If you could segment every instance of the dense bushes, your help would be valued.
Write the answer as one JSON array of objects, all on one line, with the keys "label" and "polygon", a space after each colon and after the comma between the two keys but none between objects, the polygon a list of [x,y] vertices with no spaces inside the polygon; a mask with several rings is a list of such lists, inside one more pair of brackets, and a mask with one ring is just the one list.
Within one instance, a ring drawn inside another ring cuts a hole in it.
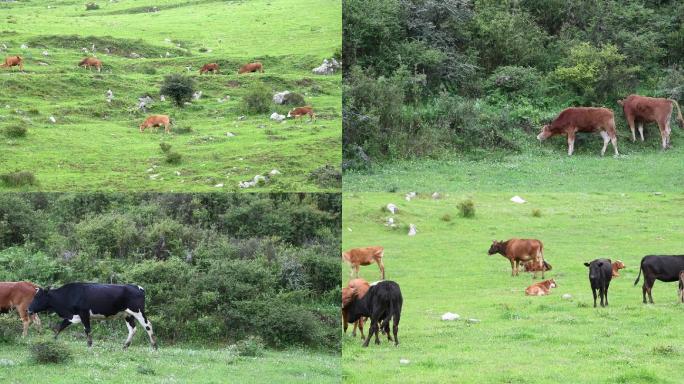
[{"label": "dense bushes", "polygon": [[160,90],[160,94],[168,96],[172,99],[177,106],[182,107],[184,103],[190,101],[194,92],[195,83],[192,78],[178,74],[166,75]]},{"label": "dense bushes", "polygon": [[[44,286],[55,286],[74,281],[139,284],[145,288],[148,314],[161,341],[166,344],[179,341],[231,343],[256,335],[273,348],[300,345],[331,349],[339,344],[338,320],[340,266],[339,262],[340,200],[339,195],[259,194],[176,195],[172,194],[126,195],[122,194],[12,194],[0,196],[0,281],[28,280]],[[113,326],[116,332],[126,331]]]}]

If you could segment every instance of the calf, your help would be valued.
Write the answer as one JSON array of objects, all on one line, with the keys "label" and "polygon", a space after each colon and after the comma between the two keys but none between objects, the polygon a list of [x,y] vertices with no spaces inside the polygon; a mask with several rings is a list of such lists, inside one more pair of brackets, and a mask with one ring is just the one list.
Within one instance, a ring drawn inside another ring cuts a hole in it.
[{"label": "calf", "polygon": [[523,268],[525,272],[549,271],[552,270],[552,266],[544,260],[543,261],[543,267],[541,268],[533,261],[529,261],[525,263],[524,262]]},{"label": "calf", "polygon": [[[498,241],[494,240],[488,252],[489,256],[498,253],[510,260],[512,271],[512,276],[517,276],[519,273],[519,266],[521,262],[533,261],[536,265],[538,269],[542,274],[542,280],[544,276],[543,242],[535,239],[522,239],[514,238],[506,241]],[[537,271],[534,271],[533,278],[536,278]]]},{"label": "calf", "polygon": [[351,265],[351,277],[358,277],[359,271],[361,265],[366,266],[375,262],[379,267],[381,274],[381,280],[385,280],[385,273],[383,261],[384,252],[384,248],[380,246],[372,246],[368,247],[351,249],[342,253],[342,259]]},{"label": "calf", "polygon": [[164,126],[165,130],[165,133],[170,133],[170,120],[169,116],[165,115],[152,115],[147,117],[145,121],[139,126],[140,132],[143,133],[146,128],[154,127],[159,126]]},{"label": "calf", "polygon": [[680,299],[681,302],[684,303],[684,270],[682,271],[680,271],[679,278],[679,286],[678,291]]},{"label": "calf", "polygon": [[375,335],[375,343],[380,344],[378,333],[380,328],[387,331],[388,338],[391,342],[392,338],[389,333],[389,325],[391,320],[393,323],[392,330],[395,346],[398,346],[398,329],[403,301],[399,285],[393,281],[381,281],[370,286],[366,294],[363,298],[359,298],[357,289],[352,292],[352,297],[347,307],[347,321],[354,322],[362,317],[370,317],[370,329],[367,337],[362,347],[367,347],[372,336]]},{"label": "calf", "polygon": [[[612,275],[612,271],[611,260],[607,259],[596,259],[592,261],[583,263],[585,266],[589,267],[589,278],[594,300],[594,307],[597,307],[596,298],[597,298],[596,291],[599,291],[601,307],[608,306],[608,290]],[[604,303],[604,297],[605,299],[605,306]]]},{"label": "calf", "polygon": [[255,63],[250,63],[243,66],[239,68],[238,72],[238,76],[240,74],[255,72],[259,72],[264,73],[264,71],[262,63],[258,62],[253,62]]},{"label": "calf", "polygon": [[671,282],[678,281],[680,271],[684,270],[684,255],[647,255],[641,259],[639,274],[633,285],[637,285],[643,270],[644,276],[644,282],[642,289],[643,303],[646,304],[646,295],[648,294],[650,303],[653,304],[652,293],[652,288],[656,279],[665,282]]},{"label": "calf", "polygon": [[200,70],[200,75],[201,75],[207,72],[218,73],[219,73],[219,65],[216,63],[210,63],[202,66]]},{"label": "calf", "polygon": [[618,277],[620,276],[619,271],[620,269],[624,269],[625,268],[625,264],[621,261],[620,260],[616,260],[614,263],[613,261],[611,265],[612,269],[612,277]]},{"label": "calf", "polygon": [[632,134],[632,141],[636,141],[635,132],[635,121],[638,125],[641,141],[644,141],[643,130],[643,124],[648,123],[655,122],[659,127],[661,138],[661,144],[663,151],[670,146],[670,136],[671,132],[670,125],[670,120],[673,109],[673,104],[677,109],[677,121],[682,128],[684,128],[684,119],[677,101],[673,99],[657,98],[646,97],[633,94],[622,100],[616,101],[621,105]]},{"label": "calf", "polygon": [[29,282],[0,282],[0,313],[6,313],[15,308],[18,313],[23,325],[22,337],[27,336],[29,326],[32,320],[37,327],[41,326],[40,320],[36,314],[29,315],[28,308],[36,293],[37,286]]},{"label": "calf", "polygon": [[7,58],[6,56],[4,63],[0,65],[0,67],[5,67],[10,68],[15,66],[19,67],[20,71],[24,71],[23,62],[23,58],[20,56],[8,56]]},{"label": "calf", "polygon": [[[346,333],[348,326],[347,316],[348,318],[347,307],[352,300],[352,296],[355,292],[356,297],[363,298],[370,287],[369,283],[363,279],[354,279],[349,282],[347,287],[343,288],[342,293],[342,313],[344,333]],[[356,337],[357,326],[363,339],[365,337],[363,329],[364,318],[360,317],[354,324],[352,336]]]},{"label": "calf", "polygon": [[293,109],[289,111],[287,117],[292,117],[296,119],[301,117],[307,115],[310,117],[310,121],[316,121],[316,116],[311,106],[306,106],[302,107],[298,107]]},{"label": "calf", "polygon": [[102,63],[102,61],[96,58],[92,57],[85,57],[79,64],[79,66],[81,66],[85,68],[92,69],[92,67],[95,67],[99,73],[101,71]]},{"label": "calf", "polygon": [[134,285],[124,285],[85,283],[70,283],[56,289],[37,289],[35,296],[28,309],[29,314],[37,313],[45,311],[57,313],[63,320],[56,331],[55,338],[68,326],[79,322],[83,324],[87,338],[87,346],[92,347],[92,341],[90,320],[106,318],[122,315],[125,319],[129,333],[124,345],[124,350],[129,346],[136,331],[135,319],[144,327],[148,335],[152,346],[157,349],[156,339],[153,333],[152,325],[145,315],[145,293],[142,287]]},{"label": "calf", "polygon": [[551,279],[543,281],[534,284],[526,288],[525,293],[528,296],[541,296],[548,295],[552,288],[556,288],[557,286],[554,279]]},{"label": "calf", "polygon": [[601,157],[605,153],[608,143],[611,142],[614,148],[615,156],[619,155],[617,148],[617,141],[614,117],[613,113],[610,109],[602,108],[578,107],[572,107],[562,111],[556,119],[550,124],[543,126],[541,131],[536,138],[541,141],[556,135],[566,135],[568,143],[568,155],[572,155],[574,151],[574,143],[577,132],[594,132],[598,131],[603,139],[604,143],[601,153]]}]

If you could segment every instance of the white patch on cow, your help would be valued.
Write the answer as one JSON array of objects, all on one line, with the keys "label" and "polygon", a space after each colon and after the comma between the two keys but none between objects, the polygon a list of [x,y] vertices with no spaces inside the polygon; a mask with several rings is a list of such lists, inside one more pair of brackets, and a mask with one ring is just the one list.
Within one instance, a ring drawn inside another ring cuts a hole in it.
[{"label": "white patch on cow", "polygon": [[141,290],[144,291],[144,288],[138,285],[137,287]]},{"label": "white patch on cow", "polygon": [[369,284],[369,286],[374,286],[378,284],[380,282],[384,280],[379,280],[381,281],[376,281]]},{"label": "white patch on cow", "polygon": [[129,309],[126,309],[125,312],[132,316],[141,324],[148,334],[150,340],[154,345],[154,338],[153,333],[152,324],[144,318],[141,311],[139,311],[135,312]]},{"label": "white patch on cow", "polygon": [[76,315],[73,315],[72,319],[69,319],[69,321],[73,324],[81,323],[81,319],[80,316]]},{"label": "white patch on cow", "polygon": [[136,327],[132,327],[126,320],[126,324],[129,333],[125,343],[125,345],[130,345],[131,342],[137,330],[137,328]]}]

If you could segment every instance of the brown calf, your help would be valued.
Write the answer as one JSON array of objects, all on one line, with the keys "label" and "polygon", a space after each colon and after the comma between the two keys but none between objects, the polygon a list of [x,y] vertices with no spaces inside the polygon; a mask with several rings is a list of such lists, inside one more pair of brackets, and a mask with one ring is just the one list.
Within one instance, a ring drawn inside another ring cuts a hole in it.
[{"label": "brown calf", "polygon": [[[494,240],[488,252],[489,256],[498,253],[510,260],[512,271],[512,276],[519,275],[519,267],[521,262],[534,261],[538,268],[542,273],[542,278],[544,278],[543,242],[535,239],[520,239],[515,238],[505,241],[498,241]],[[536,278],[537,272],[536,270],[532,278]]]},{"label": "brown calf", "polygon": [[0,67],[6,67],[10,68],[17,65],[22,72],[24,70],[23,63],[23,58],[19,56],[8,56],[7,58],[6,56],[4,63],[0,65]]},{"label": "brown calf", "polygon": [[366,266],[375,262],[379,267],[381,274],[381,280],[385,280],[385,273],[383,261],[384,252],[384,248],[380,246],[369,246],[371,247],[358,248],[354,248],[342,253],[342,259],[351,265],[351,278],[358,277],[359,271],[361,265]]},{"label": "brown calf", "polygon": [[682,128],[684,128],[684,120],[679,105],[676,100],[671,99],[646,97],[633,94],[622,100],[617,101],[623,108],[624,113],[632,134],[632,140],[636,142],[635,131],[635,121],[638,125],[641,141],[644,141],[643,128],[643,124],[654,122],[658,124],[661,136],[661,145],[663,150],[671,146],[670,141],[670,120],[673,108],[673,104],[677,109],[677,121]]},{"label": "brown calf", "polygon": [[299,107],[295,108],[288,112],[287,118],[288,117],[293,117],[296,119],[301,117],[307,115],[310,117],[310,121],[316,121],[316,116],[311,106],[305,106],[303,107]]},{"label": "brown calf", "polygon": [[0,282],[0,312],[5,313],[15,308],[20,317],[23,324],[23,328],[22,337],[28,336],[27,335],[29,325],[32,320],[37,327],[41,327],[41,322],[36,314],[29,316],[28,312],[28,308],[34,297],[38,288],[37,286],[29,282]]},{"label": "brown calf", "polygon": [[200,75],[207,72],[218,73],[219,73],[219,65],[215,63],[210,63],[202,66],[202,67],[200,70]]},{"label": "brown calf", "polygon": [[618,156],[616,130],[613,112],[605,108],[575,107],[564,109],[555,120],[550,124],[543,126],[541,131],[536,138],[541,141],[556,135],[566,135],[568,143],[568,155],[572,155],[574,151],[574,143],[577,132],[594,132],[598,131],[602,136],[604,144],[600,154],[603,156],[610,141],[614,148],[615,156]]},{"label": "brown calf", "polygon": [[243,66],[239,68],[238,73],[239,74],[249,73],[254,72],[259,72],[264,73],[264,71],[262,63],[258,62],[253,62],[255,63],[250,63]]},{"label": "brown calf", "polygon": [[625,268],[625,264],[621,261],[620,260],[616,260],[616,261],[611,263],[612,271],[612,277],[618,277],[620,276],[619,271],[620,269],[624,269]]},{"label": "brown calf", "polygon": [[170,133],[170,120],[169,116],[165,115],[152,115],[147,117],[145,121],[139,126],[141,134],[147,128],[159,126],[164,126],[166,133]]},{"label": "brown calf", "polygon": [[[534,272],[541,271],[542,269],[541,270],[539,266],[537,263],[536,265],[534,261],[529,261],[525,263],[524,263],[523,267],[525,272]],[[548,271],[552,269],[551,265],[545,261],[543,261],[543,267],[543,271]]]},{"label": "brown calf", "polygon": [[98,72],[100,72],[102,67],[102,61],[96,58],[92,57],[85,57],[78,65],[83,67],[85,68],[92,69],[92,66],[96,68]]},{"label": "brown calf", "polygon": [[543,281],[534,284],[526,288],[525,293],[528,296],[541,296],[548,295],[552,288],[556,288],[557,286],[554,279],[551,279]]},{"label": "brown calf", "polygon": [[[345,335],[348,327],[347,314],[347,308],[354,297],[363,298],[370,287],[369,283],[363,279],[354,279],[349,282],[347,287],[343,288],[342,293],[342,313],[344,334],[345,332]],[[364,332],[363,330],[364,318],[360,317],[354,324],[352,336],[356,338],[356,330],[359,329],[361,337],[365,338]]]}]

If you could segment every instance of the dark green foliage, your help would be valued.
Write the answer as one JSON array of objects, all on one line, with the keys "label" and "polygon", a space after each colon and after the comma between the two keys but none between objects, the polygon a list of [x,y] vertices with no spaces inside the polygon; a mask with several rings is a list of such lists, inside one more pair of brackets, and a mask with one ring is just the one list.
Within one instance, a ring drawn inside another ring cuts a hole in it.
[{"label": "dark green foliage", "polygon": [[167,163],[176,165],[180,163],[182,159],[182,155],[180,153],[173,151],[168,151],[170,152],[166,152],[166,161]]},{"label": "dark green foliage", "polygon": [[160,149],[165,153],[169,152],[170,148],[171,150],[172,145],[165,142],[161,142],[160,145]]},{"label": "dark green foliage", "polygon": [[309,180],[311,180],[321,187],[326,188],[341,188],[342,182],[342,175],[339,169],[330,165],[326,165],[313,171],[309,175]]},{"label": "dark green foliage", "polygon": [[98,4],[94,3],[87,3],[86,6],[86,10],[96,10],[100,9],[100,6]]},{"label": "dark green foliage", "polygon": [[272,97],[271,92],[264,84],[257,84],[251,88],[243,98],[242,102],[242,106],[245,113],[253,114],[266,113],[270,111],[272,102]]},{"label": "dark green foliage", "polygon": [[51,340],[49,341],[43,341],[34,343],[30,347],[30,352],[32,360],[36,363],[41,364],[59,364],[69,362],[72,358],[71,351],[64,344]]},{"label": "dark green foliage", "polygon": [[192,78],[178,74],[166,75],[164,81],[160,90],[160,94],[165,95],[171,98],[177,106],[182,107],[185,102],[189,102],[192,98],[193,93],[195,92],[194,88],[195,84]]},{"label": "dark green foliage", "polygon": [[17,315],[15,311],[11,311],[6,315],[0,315],[0,344],[5,344],[14,342],[21,333],[22,331],[22,324]]},{"label": "dark green foliage", "polygon": [[142,375],[156,375],[156,373],[154,369],[144,365],[138,365],[136,369],[137,372]]},{"label": "dark green foliage", "polygon": [[286,94],[283,98],[283,105],[300,106],[304,106],[305,102],[304,98],[301,94],[292,92],[288,94]]},{"label": "dark green foliage", "polygon": [[542,216],[542,213],[540,209],[536,208],[532,210],[532,216],[537,218]]},{"label": "dark green foliage", "polygon": [[29,185],[37,185],[37,180],[32,172],[26,171],[16,171],[0,175],[0,179],[6,186],[11,187],[17,187]]},{"label": "dark green foliage", "polygon": [[458,207],[460,216],[466,218],[471,218],[475,216],[475,205],[473,201],[469,199],[459,203],[457,206]]},{"label": "dark green foliage", "polygon": [[28,129],[23,125],[11,125],[7,127],[4,130],[5,135],[10,138],[16,138],[25,137]]},{"label": "dark green foliage", "polygon": [[250,357],[260,357],[264,355],[264,349],[265,345],[261,337],[251,335],[246,338],[242,340],[235,344],[235,349],[239,356]]}]

